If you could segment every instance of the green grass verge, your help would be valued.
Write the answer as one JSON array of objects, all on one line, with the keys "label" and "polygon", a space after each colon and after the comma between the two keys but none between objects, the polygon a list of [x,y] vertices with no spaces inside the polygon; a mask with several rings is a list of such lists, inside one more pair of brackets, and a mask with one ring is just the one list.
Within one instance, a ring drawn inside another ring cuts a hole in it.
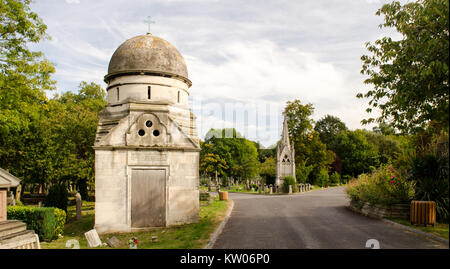
[{"label": "green grass verge", "polygon": [[[210,237],[225,216],[230,202],[228,201],[220,201],[216,198],[210,205],[200,206],[199,221],[196,223],[176,226],[163,228],[156,228],[152,230],[140,232],[104,234],[100,235],[100,239],[104,242],[109,238],[113,236],[117,237],[122,242],[118,248],[129,249],[128,240],[134,236],[139,240],[138,249],[196,249],[203,248],[207,243]],[[42,243],[40,248],[47,249],[65,249],[67,241],[73,239],[79,240],[80,248],[88,248],[84,233],[93,228],[95,219],[94,210],[94,202],[87,202],[83,201],[83,215],[82,220],[78,221],[75,218],[75,206],[70,206],[68,209],[69,218],[64,230],[64,237],[53,241],[49,243]],[[158,236],[158,242],[152,244],[152,236]],[[111,248],[106,245],[97,248]]]},{"label": "green grass verge", "polygon": [[411,221],[399,219],[388,219],[390,220],[400,224],[414,228],[418,230],[438,236],[445,239],[449,240],[449,224],[447,224],[437,223],[434,227],[432,226],[425,227],[420,225],[414,225],[409,222]]}]

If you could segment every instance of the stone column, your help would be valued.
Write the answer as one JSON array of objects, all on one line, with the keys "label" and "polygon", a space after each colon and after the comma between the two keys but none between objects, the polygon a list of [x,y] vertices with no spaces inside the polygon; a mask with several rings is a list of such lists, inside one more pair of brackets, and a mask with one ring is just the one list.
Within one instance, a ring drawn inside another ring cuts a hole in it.
[{"label": "stone column", "polygon": [[21,197],[21,193],[22,185],[18,185],[16,189],[16,194],[15,198],[16,196],[16,201],[19,202]]},{"label": "stone column", "polygon": [[77,192],[75,196],[76,200],[76,218],[77,220],[81,220],[82,218],[82,201],[80,193]]},{"label": "stone column", "polygon": [[292,194],[292,185],[289,185],[289,194]]}]

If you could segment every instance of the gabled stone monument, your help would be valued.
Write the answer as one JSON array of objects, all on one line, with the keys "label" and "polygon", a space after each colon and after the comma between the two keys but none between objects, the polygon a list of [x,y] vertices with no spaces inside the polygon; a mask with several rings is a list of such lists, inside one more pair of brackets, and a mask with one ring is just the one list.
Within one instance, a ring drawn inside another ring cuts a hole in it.
[{"label": "gabled stone monument", "polygon": [[280,188],[283,184],[283,177],[291,175],[295,180],[295,152],[293,147],[290,144],[287,121],[286,116],[284,118],[282,136],[281,140],[277,147],[277,157],[276,176],[276,180],[275,184]]},{"label": "gabled stone monument", "polygon": [[107,84],[108,102],[106,108],[100,112],[95,143],[95,228],[99,233],[124,231],[129,232],[151,227],[160,227],[194,222],[198,220],[199,204],[199,143],[194,116],[188,106],[189,88],[192,84],[188,77],[187,68],[182,56],[175,47],[165,40],[150,34],[133,37],[123,43],[114,53],[109,64],[108,73],[104,79]]}]

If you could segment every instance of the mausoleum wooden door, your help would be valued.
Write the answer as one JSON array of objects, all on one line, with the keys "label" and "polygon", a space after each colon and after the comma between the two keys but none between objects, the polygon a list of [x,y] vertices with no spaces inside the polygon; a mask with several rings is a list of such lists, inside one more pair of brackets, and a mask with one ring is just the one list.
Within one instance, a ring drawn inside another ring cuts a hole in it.
[{"label": "mausoleum wooden door", "polygon": [[131,177],[131,226],[136,228],[143,227],[154,227],[165,226],[166,195],[165,194],[165,170],[133,169]]}]

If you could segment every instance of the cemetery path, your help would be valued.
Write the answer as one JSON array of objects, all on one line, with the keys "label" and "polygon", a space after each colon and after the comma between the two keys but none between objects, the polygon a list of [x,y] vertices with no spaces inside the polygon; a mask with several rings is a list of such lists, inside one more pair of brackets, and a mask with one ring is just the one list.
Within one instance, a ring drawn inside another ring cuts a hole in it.
[{"label": "cemetery path", "polygon": [[342,188],[330,188],[291,195],[264,195],[233,193],[228,194],[235,202],[233,211],[229,220],[212,248],[221,249],[244,249],[248,248],[259,249],[273,248],[278,249],[352,249],[365,248],[366,241],[370,239],[378,240],[382,249],[400,248],[404,249],[447,248],[450,246],[421,235],[376,219],[372,219],[353,212],[347,208],[349,201]]}]

